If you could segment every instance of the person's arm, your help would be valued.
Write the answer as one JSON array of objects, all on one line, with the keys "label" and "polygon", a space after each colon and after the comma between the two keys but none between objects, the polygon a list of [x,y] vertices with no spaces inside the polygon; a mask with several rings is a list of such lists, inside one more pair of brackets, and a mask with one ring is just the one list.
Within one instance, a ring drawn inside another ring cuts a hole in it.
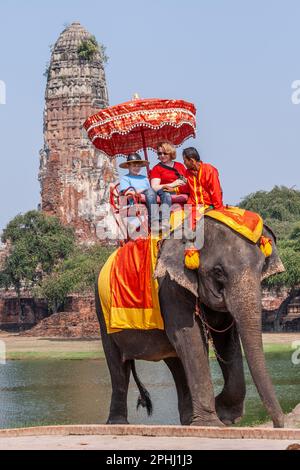
[{"label": "person's arm", "polygon": [[146,184],[146,188],[140,190],[139,193],[144,193],[150,189],[151,189],[151,187],[150,182],[148,177],[147,177],[145,182]]},{"label": "person's arm", "polygon": [[190,188],[188,183],[183,183],[183,184],[175,188],[176,193],[179,194],[189,194],[190,192]]},{"label": "person's arm", "polygon": [[151,179],[150,183],[153,190],[157,192],[158,191],[162,189],[164,189],[165,185],[161,184],[161,171],[159,165],[156,165],[152,170],[150,175]]},{"label": "person's arm", "polygon": [[186,181],[180,180],[181,182],[175,189],[176,194],[189,194],[190,192],[190,187],[189,189],[187,170],[183,164],[179,163],[179,165],[177,162],[177,170],[184,176],[185,180]]},{"label": "person's arm", "polygon": [[179,194],[190,194],[190,187],[188,182],[188,178],[187,169],[182,165],[181,173],[185,178],[186,182],[176,188],[175,189],[176,193]]},{"label": "person's arm", "polygon": [[217,169],[212,167],[212,171],[210,176],[209,185],[209,190],[212,202],[213,205],[215,209],[219,209],[223,207],[223,194],[219,179],[219,174]]},{"label": "person's arm", "polygon": [[149,188],[144,189],[146,188],[142,189],[136,189],[135,187],[135,192],[138,194],[144,193],[143,192],[147,189]]},{"label": "person's arm", "polygon": [[161,179],[159,178],[154,178],[152,179],[151,180],[151,185],[152,189],[157,192],[158,191],[161,189],[163,189],[164,185],[160,184],[161,183]]},{"label": "person's arm", "polygon": [[160,190],[161,189],[173,189],[182,185],[185,184],[182,180],[178,179],[171,183],[167,184],[160,184],[161,180],[162,179],[157,178],[153,178],[151,181],[151,185],[152,187],[156,192]]}]

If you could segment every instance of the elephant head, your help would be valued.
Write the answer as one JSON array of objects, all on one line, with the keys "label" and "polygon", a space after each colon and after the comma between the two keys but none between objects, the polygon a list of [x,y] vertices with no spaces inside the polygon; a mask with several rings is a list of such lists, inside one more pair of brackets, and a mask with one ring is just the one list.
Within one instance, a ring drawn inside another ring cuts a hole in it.
[{"label": "elephant head", "polygon": [[204,245],[200,252],[200,266],[198,270],[192,271],[187,269],[184,264],[184,254],[186,239],[178,239],[174,237],[164,241],[156,267],[156,277],[162,277],[169,273],[170,278],[194,294],[200,301],[211,309],[218,312],[230,312],[236,322],[249,368],[258,391],[263,402],[273,421],[275,427],[282,427],[284,422],[282,411],[278,402],[268,373],[266,368],[262,342],[261,327],[261,281],[271,275],[285,271],[278,255],[273,233],[264,227],[264,235],[273,239],[273,252],[269,258],[265,258],[258,245],[250,242],[224,225],[212,219],[205,218],[204,229]]}]

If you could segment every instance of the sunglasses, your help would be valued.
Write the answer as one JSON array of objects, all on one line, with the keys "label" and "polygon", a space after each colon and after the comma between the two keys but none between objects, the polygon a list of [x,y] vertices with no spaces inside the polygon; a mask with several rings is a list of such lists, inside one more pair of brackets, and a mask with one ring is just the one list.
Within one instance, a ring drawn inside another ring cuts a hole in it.
[{"label": "sunglasses", "polygon": [[160,156],[165,155],[169,155],[169,153],[167,152],[157,152],[157,155]]}]

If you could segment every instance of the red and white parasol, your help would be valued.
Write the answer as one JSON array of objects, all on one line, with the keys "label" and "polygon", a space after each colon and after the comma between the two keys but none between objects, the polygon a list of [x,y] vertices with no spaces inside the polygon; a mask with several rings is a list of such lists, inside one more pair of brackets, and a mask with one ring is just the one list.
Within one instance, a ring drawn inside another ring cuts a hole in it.
[{"label": "red and white parasol", "polygon": [[147,160],[147,148],[155,150],[158,142],[165,140],[169,141],[176,146],[181,145],[188,137],[195,137],[196,125],[196,109],[193,104],[182,100],[154,99],[134,99],[131,101],[106,108],[100,111],[96,114],[88,118],[84,124],[86,130],[89,138],[95,147],[102,151],[109,157],[126,156],[131,153],[143,149]]}]

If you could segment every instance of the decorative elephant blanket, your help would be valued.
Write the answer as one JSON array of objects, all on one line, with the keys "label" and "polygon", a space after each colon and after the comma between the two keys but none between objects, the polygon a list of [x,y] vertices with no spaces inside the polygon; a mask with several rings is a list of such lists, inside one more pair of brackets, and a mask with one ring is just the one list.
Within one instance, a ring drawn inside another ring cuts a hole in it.
[{"label": "decorative elephant blanket", "polygon": [[209,210],[204,215],[215,219],[221,222],[228,226],[235,231],[254,243],[257,243],[262,235],[263,227],[263,221],[260,215],[256,213],[247,210],[232,206],[225,206],[221,209],[215,210]]},{"label": "decorative elephant blanket", "polygon": [[130,241],[118,249],[111,255],[102,269],[99,276],[98,283],[99,295],[108,334],[117,332],[123,329],[141,329],[145,330],[154,329],[164,329],[164,325],[160,310],[158,295],[158,283],[153,275],[155,267],[157,255],[157,238],[148,237],[147,239],[141,238],[134,241]]},{"label": "decorative elephant blanket", "polygon": [[[155,268],[158,250],[158,238],[140,238],[134,241],[130,241],[115,251],[109,258],[99,274],[98,285],[100,300],[108,334],[113,333],[126,329],[141,329],[145,330],[154,329],[164,329],[164,325],[160,310],[158,294],[158,282],[153,276]],[[255,244],[260,240],[262,252],[266,237],[262,237],[263,221],[259,215],[236,207],[227,206],[220,210],[209,210],[204,215],[215,219],[223,223]],[[179,211],[171,216],[171,226],[175,229],[183,222],[184,212]]]}]

